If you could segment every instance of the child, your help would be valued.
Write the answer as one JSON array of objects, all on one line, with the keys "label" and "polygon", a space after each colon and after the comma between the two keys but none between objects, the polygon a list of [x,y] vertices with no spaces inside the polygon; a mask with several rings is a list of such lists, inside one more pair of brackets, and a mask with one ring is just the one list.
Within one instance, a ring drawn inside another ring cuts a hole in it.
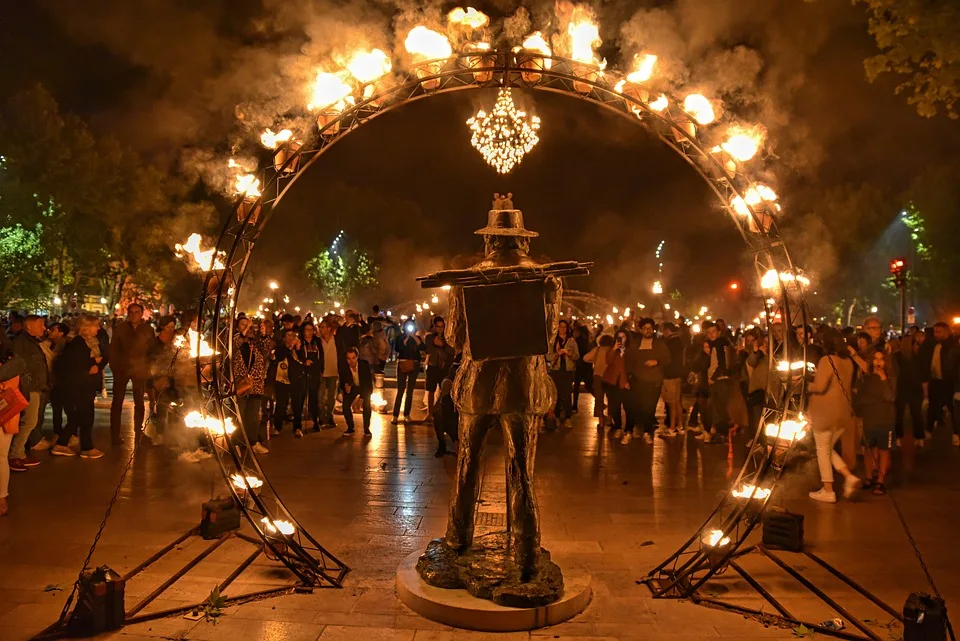
[{"label": "child", "polygon": [[438,448],[435,454],[436,458],[441,458],[447,453],[446,444],[446,435],[449,435],[454,444],[458,442],[459,417],[451,394],[453,382],[451,378],[445,378],[440,385],[440,394],[433,407],[433,419],[436,436],[438,440]]},{"label": "child", "polygon": [[883,349],[878,349],[872,353],[872,360],[868,363],[869,369],[857,383],[855,387],[854,408],[858,417],[862,420],[865,445],[867,449],[864,457],[867,479],[864,488],[873,488],[874,495],[881,495],[887,492],[885,482],[891,466],[890,452],[895,442],[894,426],[895,422],[895,384],[887,375],[886,361],[887,355]]}]

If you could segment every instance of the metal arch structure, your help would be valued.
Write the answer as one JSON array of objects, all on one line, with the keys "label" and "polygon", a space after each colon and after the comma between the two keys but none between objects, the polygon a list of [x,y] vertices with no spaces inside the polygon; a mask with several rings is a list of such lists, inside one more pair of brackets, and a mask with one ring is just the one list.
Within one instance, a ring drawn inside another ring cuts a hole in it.
[{"label": "metal arch structure", "polygon": [[[801,421],[806,387],[803,372],[795,376],[789,364],[806,361],[805,341],[793,341],[792,326],[807,324],[801,281],[777,229],[775,205],[767,202],[751,203],[747,192],[756,186],[745,167],[716,146],[716,126],[701,126],[670,94],[632,83],[619,86],[595,67],[572,60],[530,52],[498,51],[455,55],[445,59],[418,62],[410,71],[357,87],[352,106],[341,111],[321,111],[318,121],[319,130],[307,144],[287,142],[264,161],[259,173],[262,196],[240,197],[218,240],[215,251],[225,267],[206,273],[200,303],[200,336],[210,337],[214,356],[196,363],[206,416],[218,419],[222,430],[211,433],[217,460],[227,485],[265,546],[307,585],[327,583],[339,586],[348,568],[313,539],[285,505],[265,475],[240,423],[233,373],[235,306],[253,249],[262,229],[283,197],[321,156],[355,129],[385,113],[418,100],[455,91],[505,87],[559,93],[590,102],[647,128],[678,154],[710,185],[754,256],[758,278],[769,287],[763,298],[768,320],[782,322],[782,341],[771,330],[767,349],[771,365],[766,408],[750,453],[731,489],[749,486],[771,490],[781,476],[795,439],[776,437],[786,423]],[[690,539],[647,577],[656,597],[687,597],[714,574],[723,570],[759,521],[770,497],[758,494],[740,500],[728,493]],[[233,475],[258,477],[264,484],[256,491],[230,482]],[[269,526],[281,519],[294,525],[290,534]],[[238,427],[232,438],[222,429],[228,419]],[[719,542],[711,545],[706,534],[717,529]],[[778,363],[787,363],[786,372],[778,372]],[[653,98],[664,95],[668,104]]]}]

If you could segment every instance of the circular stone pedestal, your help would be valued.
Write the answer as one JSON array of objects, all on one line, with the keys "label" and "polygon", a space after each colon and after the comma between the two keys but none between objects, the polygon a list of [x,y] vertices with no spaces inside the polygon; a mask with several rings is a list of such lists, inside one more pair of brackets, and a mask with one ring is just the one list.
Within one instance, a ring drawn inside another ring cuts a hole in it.
[{"label": "circular stone pedestal", "polygon": [[415,552],[406,558],[397,569],[396,592],[401,602],[421,616],[434,621],[457,628],[481,631],[500,632],[527,631],[561,623],[584,611],[589,604],[592,595],[590,575],[585,572],[563,571],[564,595],[557,601],[545,606],[534,608],[515,608],[500,606],[490,601],[474,597],[462,589],[446,589],[430,586],[419,577],[416,566],[421,553]]}]

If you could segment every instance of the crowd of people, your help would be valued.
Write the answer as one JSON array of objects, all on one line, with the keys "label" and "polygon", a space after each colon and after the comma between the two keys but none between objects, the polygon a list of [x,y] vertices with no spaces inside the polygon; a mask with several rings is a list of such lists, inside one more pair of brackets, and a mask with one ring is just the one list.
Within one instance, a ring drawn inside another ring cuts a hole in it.
[{"label": "crowd of people", "polygon": [[[883,494],[891,468],[890,451],[900,445],[908,415],[913,443],[922,448],[935,428],[960,410],[960,350],[955,327],[940,322],[929,328],[911,327],[902,338],[885,331],[879,319],[870,316],[859,331],[826,326],[791,328],[773,322],[768,335],[757,327],[731,329],[723,320],[705,323],[697,334],[687,322],[658,324],[648,317],[605,328],[561,319],[545,360],[558,391],[556,406],[545,419],[546,428],[569,427],[584,395],[591,395],[596,424],[625,446],[637,437],[652,445],[655,436],[672,438],[691,431],[705,443],[725,442],[739,431],[751,438],[777,393],[768,374],[785,351],[805,355],[809,365],[795,374],[789,364],[786,375],[807,376],[808,415],[823,485],[811,498],[835,502],[834,470],[843,477],[843,493],[849,496],[862,486]],[[180,459],[192,463],[212,456],[202,433],[184,428],[184,413],[201,406],[195,359],[189,353],[198,329],[195,312],[145,319],[143,306],[131,303],[124,316],[106,322],[95,315],[74,314],[64,318],[9,313],[0,336],[0,393],[18,389],[24,406],[4,424],[0,436],[0,514],[5,513],[10,472],[25,472],[41,464],[38,453],[96,459],[104,455],[92,441],[96,398],[107,399],[104,370],[111,372],[110,433],[113,446],[124,444],[123,414],[126,389],[132,388],[135,444],[167,445],[180,451]],[[308,430],[335,429],[334,414],[342,413],[346,437],[357,432],[355,413],[359,413],[363,434],[370,435],[375,393],[382,388],[385,364],[395,360],[397,384],[391,423],[415,423],[413,394],[420,374],[425,373],[426,421],[434,426],[439,458],[457,438],[459,417],[450,393],[460,357],[446,339],[444,318],[434,316],[429,327],[418,329],[413,321],[398,322],[375,307],[368,318],[350,309],[320,319],[283,314],[270,318],[237,317],[230,365],[240,425],[257,454],[269,453],[268,441],[289,431],[298,439]],[[855,474],[858,443],[864,443],[864,479]],[[658,408],[662,400],[665,411],[661,425]],[[953,444],[960,446],[960,435],[953,433]],[[52,424],[45,424],[48,405]]]}]

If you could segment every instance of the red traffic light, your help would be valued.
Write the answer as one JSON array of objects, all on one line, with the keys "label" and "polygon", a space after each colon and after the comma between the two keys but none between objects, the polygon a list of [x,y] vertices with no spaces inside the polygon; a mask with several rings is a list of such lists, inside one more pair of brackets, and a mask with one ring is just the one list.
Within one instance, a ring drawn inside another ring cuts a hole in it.
[{"label": "red traffic light", "polygon": [[904,258],[897,258],[890,261],[890,269],[891,273],[896,274],[902,272],[905,268],[906,264]]}]

